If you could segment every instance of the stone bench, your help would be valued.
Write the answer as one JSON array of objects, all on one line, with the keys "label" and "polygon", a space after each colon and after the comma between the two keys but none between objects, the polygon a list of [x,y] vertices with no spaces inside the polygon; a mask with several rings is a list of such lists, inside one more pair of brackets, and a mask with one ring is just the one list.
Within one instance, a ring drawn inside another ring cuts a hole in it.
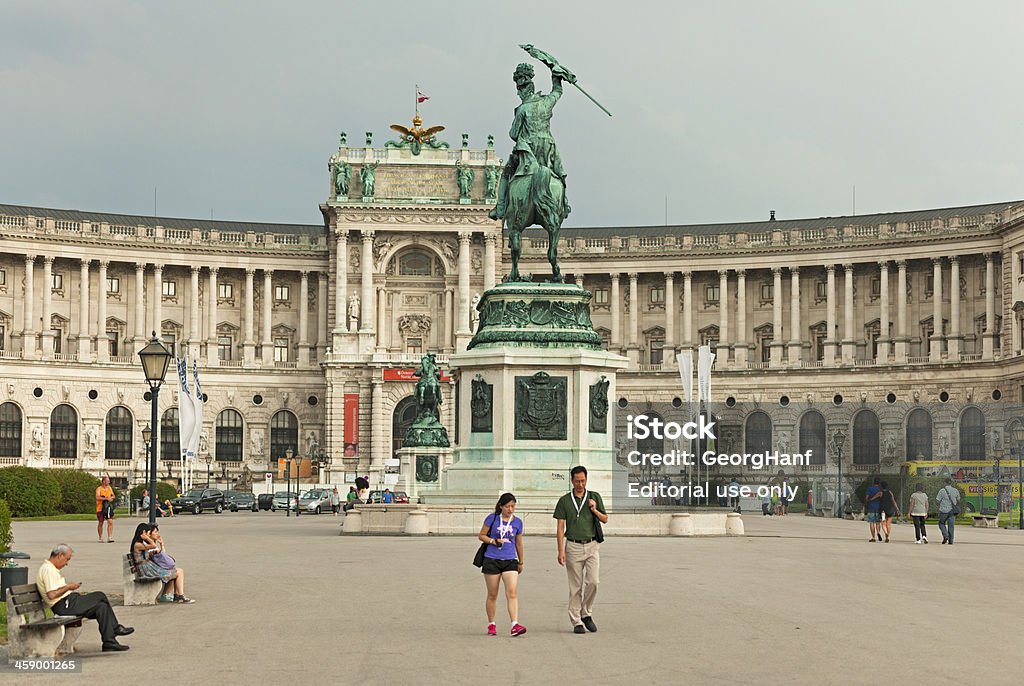
[{"label": "stone bench", "polygon": [[998,528],[998,517],[996,513],[992,513],[985,511],[985,512],[973,514],[973,519],[972,526],[982,528]]},{"label": "stone bench", "polygon": [[129,553],[123,557],[123,576],[124,606],[137,605],[156,605],[159,593],[163,588],[163,584],[158,578],[139,578],[138,568],[133,555]]},{"label": "stone bench", "polygon": [[11,586],[7,596],[8,661],[12,662],[19,659],[40,658],[56,658],[73,653],[75,644],[82,630],[82,617],[57,615],[46,617],[43,600],[35,584]]}]

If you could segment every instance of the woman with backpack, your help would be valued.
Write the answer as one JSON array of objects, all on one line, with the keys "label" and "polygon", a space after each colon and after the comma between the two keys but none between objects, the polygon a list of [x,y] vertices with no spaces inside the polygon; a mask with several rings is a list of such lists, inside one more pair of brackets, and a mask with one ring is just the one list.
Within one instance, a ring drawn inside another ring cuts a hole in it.
[{"label": "woman with backpack", "polygon": [[493,636],[497,634],[495,620],[497,597],[500,583],[504,582],[508,613],[512,624],[510,634],[514,637],[526,633],[526,628],[518,623],[518,576],[523,570],[523,521],[514,515],[517,500],[512,493],[505,493],[500,496],[493,513],[485,518],[478,537],[486,546],[483,557],[482,571],[484,575],[487,592],[485,606],[488,622],[487,634]]}]

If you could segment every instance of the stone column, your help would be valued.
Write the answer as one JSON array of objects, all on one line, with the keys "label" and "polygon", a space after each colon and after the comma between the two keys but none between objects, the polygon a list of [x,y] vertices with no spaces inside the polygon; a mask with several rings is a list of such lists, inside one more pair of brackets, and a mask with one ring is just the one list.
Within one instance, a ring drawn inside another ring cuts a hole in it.
[{"label": "stone column", "polygon": [[619,286],[619,281],[620,277],[619,273],[612,273],[610,276],[611,283],[610,290],[610,314],[611,318],[610,333],[610,343],[613,351],[618,352],[621,350],[622,346],[620,326],[620,317],[621,298]]},{"label": "stone column", "polygon": [[471,232],[460,232],[458,238],[459,243],[458,266],[458,295],[456,325],[456,335],[461,336],[467,336],[471,335],[469,322],[470,284],[470,246]]},{"label": "stone column", "polygon": [[376,289],[376,316],[377,322],[376,326],[377,332],[377,348],[382,351],[386,351],[388,344],[388,329],[386,319],[386,289],[382,286]]},{"label": "stone column", "polygon": [[629,307],[628,328],[627,337],[628,341],[627,350],[627,355],[634,365],[640,364],[641,358],[641,353],[638,341],[639,315],[640,306],[638,292],[638,273],[633,272],[628,274],[629,282]]},{"label": "stone column", "polygon": [[889,282],[889,261],[880,261],[879,265],[880,271],[880,327],[877,351],[876,363],[887,364],[889,360],[890,341]]},{"label": "stone column", "polygon": [[954,255],[950,257],[951,266],[950,313],[950,334],[947,339],[947,356],[949,360],[959,361],[962,336],[960,329],[960,286],[959,257]]},{"label": "stone column", "polygon": [[262,303],[263,307],[262,318],[262,329],[261,356],[264,367],[272,367],[274,360],[272,333],[272,315],[273,291],[272,280],[274,271],[265,269],[264,272],[264,279]]},{"label": "stone column", "polygon": [[773,307],[773,338],[770,348],[770,364],[773,369],[782,365],[783,350],[786,346],[783,332],[782,281],[782,267],[772,267],[773,277],[772,303]]},{"label": "stone column", "polygon": [[36,339],[34,309],[34,261],[37,255],[25,255],[25,279],[22,326],[22,350],[24,359],[34,359],[36,350]]},{"label": "stone column", "polygon": [[985,330],[983,336],[983,359],[994,359],[994,342],[998,333],[995,329],[995,290],[994,267],[994,253],[985,253],[986,268],[985,283],[986,288],[985,295]]},{"label": "stone column", "polygon": [[153,310],[152,324],[158,338],[162,339],[162,276],[163,264],[154,264]]},{"label": "stone column", "polygon": [[207,365],[211,367],[219,366],[217,321],[218,317],[218,285],[217,281],[218,271],[218,267],[210,266],[209,270],[207,291],[208,309],[208,319]]},{"label": "stone column", "polygon": [[200,355],[200,348],[202,340],[200,321],[200,310],[199,289],[200,267],[196,266],[192,266],[190,270],[190,295],[189,318],[189,338],[188,343],[190,359],[197,359]]},{"label": "stone column", "polygon": [[790,336],[787,359],[790,366],[798,366],[802,359],[802,354],[800,298],[800,284],[799,267],[792,267],[790,271],[791,275],[791,315]]},{"label": "stone column", "polygon": [[496,284],[495,270],[496,244],[498,237],[493,234],[484,234],[485,253],[484,260],[484,287],[485,291],[493,288]]},{"label": "stone column", "polygon": [[347,288],[348,282],[348,231],[337,231],[336,253],[335,292],[336,296],[335,311],[335,322],[334,331],[339,333],[347,331],[347,303],[348,295]]},{"label": "stone column", "polygon": [[454,296],[453,289],[447,287],[444,292],[444,302],[445,326],[443,332],[443,346],[450,352],[454,352],[454,307],[453,302]]},{"label": "stone column", "polygon": [[836,365],[837,352],[836,309],[835,265],[829,264],[825,266],[827,279],[826,298],[826,332],[823,365],[828,366]]},{"label": "stone column", "polygon": [[683,299],[683,342],[682,347],[692,349],[695,345],[692,328],[693,322],[692,291],[692,277],[693,275],[691,271],[684,271],[683,276],[684,280]]},{"label": "stone column", "polygon": [[54,338],[51,327],[52,305],[52,266],[54,258],[50,256],[43,256],[43,291],[41,321],[41,351],[43,359],[53,359],[54,347]]},{"label": "stone column", "polygon": [[107,313],[106,302],[107,298],[106,289],[108,261],[102,259],[99,263],[99,283],[103,285],[97,299],[97,361],[103,363],[109,362],[110,358],[109,351],[109,340],[107,334],[106,325]]},{"label": "stone column", "polygon": [[[385,428],[383,400],[383,379],[372,379],[371,404],[371,472],[382,472],[387,453],[384,432]],[[367,318],[372,320],[372,316]]]},{"label": "stone column", "polygon": [[737,321],[736,325],[734,355],[737,368],[746,368],[748,357],[746,311],[746,282],[744,269],[737,269]]},{"label": "stone column", "polygon": [[359,333],[372,333],[374,328],[373,283],[373,262],[372,249],[375,233],[371,230],[362,230],[361,235],[362,240],[361,263],[361,293]]},{"label": "stone column", "polygon": [[844,304],[844,329],[842,341],[842,359],[844,364],[852,365],[856,356],[854,330],[854,299],[853,295],[854,277],[854,268],[852,264],[844,264],[844,289],[845,293]]},{"label": "stone column", "polygon": [[299,309],[298,355],[297,366],[302,367],[307,367],[310,361],[308,331],[308,299],[309,295],[308,270],[303,270],[300,270],[300,285],[298,309]]},{"label": "stone column", "polygon": [[728,285],[728,269],[722,269],[718,271],[720,280],[719,287],[719,343],[716,351],[717,357],[716,362],[723,367],[729,366],[729,319],[728,314],[729,308]]},{"label": "stone column", "polygon": [[669,366],[673,366],[675,362],[675,309],[676,307],[674,285],[674,272],[665,272],[664,304],[665,308],[665,333],[663,345],[663,365]]},{"label": "stone column", "polygon": [[243,314],[244,321],[243,344],[243,366],[252,367],[255,363],[254,321],[255,317],[254,304],[254,277],[255,269],[251,267],[245,267],[245,290]]},{"label": "stone column", "polygon": [[905,260],[897,260],[898,271],[897,282],[897,336],[895,340],[895,363],[907,363],[909,340],[907,334],[907,273]]},{"label": "stone column", "polygon": [[[146,264],[137,262],[135,266],[134,305],[134,320],[132,324],[134,353],[139,352],[149,341],[145,325],[145,304],[144,300],[145,288],[145,268]],[[106,293],[106,282],[100,283],[101,293]],[[97,340],[103,337],[105,332],[97,331]]]},{"label": "stone column", "polygon": [[[91,329],[89,317],[89,300],[90,260],[82,259],[80,263],[80,296],[78,324],[78,358],[80,362],[89,362],[91,358]],[[106,284],[99,284],[100,292],[105,292]]]},{"label": "stone column", "polygon": [[318,289],[317,298],[317,346],[318,351],[312,357],[314,362],[324,359],[328,342],[327,326],[328,314],[328,273],[324,271],[317,272],[317,285]]},{"label": "stone column", "polygon": [[942,303],[942,258],[933,258],[933,289],[932,293],[933,303],[933,334],[929,341],[929,362],[939,362],[942,358],[943,324]]}]

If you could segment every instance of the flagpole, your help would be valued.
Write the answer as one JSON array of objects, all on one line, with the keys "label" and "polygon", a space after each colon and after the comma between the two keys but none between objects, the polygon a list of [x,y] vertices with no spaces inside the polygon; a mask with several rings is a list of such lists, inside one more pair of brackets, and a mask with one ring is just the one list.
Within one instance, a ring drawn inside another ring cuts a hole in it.
[{"label": "flagpole", "polygon": [[418,84],[415,84],[414,103],[415,111],[415,115],[418,116],[419,92],[418,88]]}]

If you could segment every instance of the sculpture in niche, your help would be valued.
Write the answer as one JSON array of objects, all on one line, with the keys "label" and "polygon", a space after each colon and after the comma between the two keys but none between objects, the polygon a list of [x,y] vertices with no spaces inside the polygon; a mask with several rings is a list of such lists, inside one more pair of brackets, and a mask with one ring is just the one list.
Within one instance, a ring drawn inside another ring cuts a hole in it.
[{"label": "sculpture in niche", "polygon": [[354,294],[348,298],[348,310],[349,330],[353,330],[358,329],[360,312],[360,300],[358,295]]},{"label": "sculpture in niche", "polygon": [[32,425],[31,434],[31,452],[41,452],[43,449],[44,431],[42,426],[38,424]]},{"label": "sculpture in niche", "polygon": [[199,439],[199,453],[203,454],[207,454],[209,451],[209,437],[208,432],[204,430],[201,433]]},{"label": "sculpture in niche", "polygon": [[471,433],[492,433],[493,415],[493,385],[486,382],[481,375],[477,374],[472,383],[471,404],[470,402],[472,420],[471,425]]},{"label": "sculpture in niche", "polygon": [[264,435],[262,430],[256,429],[251,431],[251,449],[250,451],[253,456],[262,456],[264,449]]},{"label": "sculpture in niche", "polygon": [[86,431],[88,450],[92,453],[97,453],[99,450],[99,431],[97,427],[93,425],[88,427]]},{"label": "sculpture in niche", "polygon": [[470,304],[470,308],[471,330],[474,331],[477,329],[480,319],[479,304],[481,300],[481,293],[475,293]]},{"label": "sculpture in niche", "polygon": [[385,236],[381,238],[374,244],[373,253],[375,268],[379,270],[383,259],[392,248],[391,239]]},{"label": "sculpture in niche", "polygon": [[306,452],[307,456],[313,456],[319,451],[320,445],[318,432],[315,430],[310,430],[307,435],[307,448]]}]

